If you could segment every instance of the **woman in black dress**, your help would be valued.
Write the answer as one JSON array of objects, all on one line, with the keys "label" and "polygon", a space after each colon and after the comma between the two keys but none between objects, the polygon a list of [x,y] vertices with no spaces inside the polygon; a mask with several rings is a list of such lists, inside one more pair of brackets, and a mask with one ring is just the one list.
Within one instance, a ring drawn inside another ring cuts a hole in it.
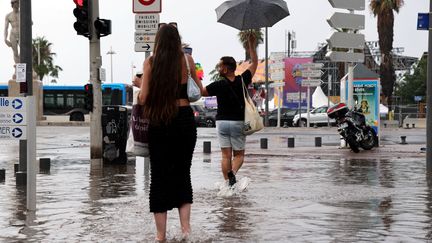
[{"label": "woman in black dress", "polygon": [[153,55],[146,59],[144,63],[139,101],[145,108],[144,115],[150,119],[150,125],[148,133],[151,169],[150,202],[150,210],[154,215],[157,232],[156,240],[165,240],[166,234],[167,211],[178,207],[182,232],[186,237],[190,232],[190,217],[191,205],[193,200],[190,173],[191,161],[197,138],[196,129],[193,113],[189,103],[187,94],[188,66],[192,77],[202,90],[201,81],[197,79],[195,71],[195,63],[190,55],[183,53],[180,37],[176,25],[171,23],[160,25],[156,37]]}]

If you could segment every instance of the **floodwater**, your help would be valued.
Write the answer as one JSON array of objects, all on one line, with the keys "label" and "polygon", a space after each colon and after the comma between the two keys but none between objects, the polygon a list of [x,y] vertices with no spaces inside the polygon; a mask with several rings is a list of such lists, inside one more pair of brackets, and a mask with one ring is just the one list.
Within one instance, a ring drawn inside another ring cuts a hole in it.
[{"label": "floodwater", "polygon": [[[194,192],[191,221],[192,229],[191,242],[374,242],[382,241],[393,242],[419,242],[432,241],[432,182],[426,179],[424,158],[374,159],[339,159],[285,158],[281,156],[248,156],[237,178],[251,178],[250,183],[245,191],[228,196],[220,195],[218,186],[221,182],[220,156],[217,150],[206,156],[197,151],[192,167],[192,180]],[[124,165],[107,165],[102,168],[91,168],[88,158],[89,149],[82,137],[77,135],[65,141],[46,143],[37,154],[41,157],[48,156],[52,158],[51,172],[47,174],[37,174],[37,213],[33,215],[25,212],[25,191],[15,186],[15,179],[10,172],[13,168],[13,162],[0,159],[0,166],[7,169],[7,180],[0,184],[0,242],[152,242],[155,236],[153,217],[148,207],[149,179],[150,175],[148,162],[141,158]],[[168,242],[181,241],[178,214],[174,209],[168,213]],[[5,143],[1,144],[0,152],[5,152]],[[8,151],[17,149],[9,146]]]}]

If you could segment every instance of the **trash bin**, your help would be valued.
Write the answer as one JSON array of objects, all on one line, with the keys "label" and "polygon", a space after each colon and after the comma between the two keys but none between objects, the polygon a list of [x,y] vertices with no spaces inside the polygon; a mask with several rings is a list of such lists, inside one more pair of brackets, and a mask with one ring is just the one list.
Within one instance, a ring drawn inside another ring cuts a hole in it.
[{"label": "trash bin", "polygon": [[129,117],[128,113],[130,113],[127,107],[121,106],[116,106],[109,105],[105,106],[102,106],[102,131],[103,141],[103,154],[104,162],[117,163],[127,163],[126,146],[128,136],[129,126]]}]

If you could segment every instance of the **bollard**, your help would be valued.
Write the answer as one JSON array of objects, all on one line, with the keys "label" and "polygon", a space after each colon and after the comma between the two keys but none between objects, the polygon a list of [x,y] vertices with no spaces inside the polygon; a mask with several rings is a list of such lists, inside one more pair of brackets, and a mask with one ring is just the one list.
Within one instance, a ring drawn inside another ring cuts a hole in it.
[{"label": "bollard", "polygon": [[40,158],[39,163],[39,168],[40,172],[49,172],[50,170],[50,158]]},{"label": "bollard", "polygon": [[295,140],[294,137],[290,137],[292,138],[288,138],[288,148],[294,148],[295,144]]},{"label": "bollard", "polygon": [[19,170],[19,164],[14,164],[14,176]]},{"label": "bollard", "polygon": [[322,138],[320,137],[315,137],[315,147],[321,147],[322,143]]},{"label": "bollard", "polygon": [[415,123],[413,123],[412,126],[412,128],[415,128]]},{"label": "bollard", "polygon": [[209,141],[204,141],[203,144],[203,153],[211,153],[211,142]]},{"label": "bollard", "polygon": [[409,124],[407,122],[406,127],[408,130],[409,128]]},{"label": "bollard", "polygon": [[406,136],[402,136],[400,137],[401,139],[401,143],[399,144],[407,144],[406,140]]},{"label": "bollard", "polygon": [[261,138],[260,141],[260,145],[261,149],[267,149],[268,147],[268,139],[266,138]]},{"label": "bollard", "polygon": [[27,173],[22,171],[18,171],[16,174],[16,186],[26,186],[27,182]]},{"label": "bollard", "polygon": [[284,128],[288,128],[289,126],[288,127],[288,122],[284,122],[283,127]]},{"label": "bollard", "polygon": [[0,183],[3,182],[5,182],[6,170],[4,169],[0,169]]},{"label": "bollard", "polygon": [[384,128],[387,128],[387,123],[384,123]]}]

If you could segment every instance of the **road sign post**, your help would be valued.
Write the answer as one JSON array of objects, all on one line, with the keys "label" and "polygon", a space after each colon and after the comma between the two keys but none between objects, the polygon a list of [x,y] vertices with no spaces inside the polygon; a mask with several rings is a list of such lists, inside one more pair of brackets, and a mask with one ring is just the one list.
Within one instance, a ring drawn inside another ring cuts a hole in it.
[{"label": "road sign post", "polygon": [[321,77],[322,73],[321,69],[324,65],[321,63],[304,63],[306,64],[302,64],[302,74],[303,78],[301,84],[301,86],[306,86],[307,88],[307,127],[310,127],[310,89],[311,85],[313,87],[320,86],[322,82]]}]

